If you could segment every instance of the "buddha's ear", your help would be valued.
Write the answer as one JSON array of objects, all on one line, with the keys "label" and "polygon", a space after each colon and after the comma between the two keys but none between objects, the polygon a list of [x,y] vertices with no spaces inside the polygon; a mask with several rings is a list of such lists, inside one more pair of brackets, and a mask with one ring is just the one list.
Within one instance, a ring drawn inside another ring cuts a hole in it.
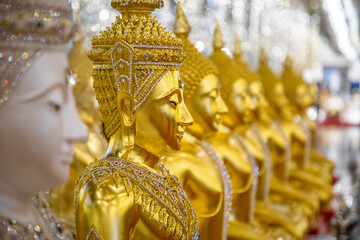
[{"label": "buddha's ear", "polygon": [[133,98],[128,94],[120,90],[117,94],[117,109],[118,107],[121,122],[122,138],[123,147],[127,150],[131,150],[134,146],[135,132],[135,127],[134,108],[135,106]]}]

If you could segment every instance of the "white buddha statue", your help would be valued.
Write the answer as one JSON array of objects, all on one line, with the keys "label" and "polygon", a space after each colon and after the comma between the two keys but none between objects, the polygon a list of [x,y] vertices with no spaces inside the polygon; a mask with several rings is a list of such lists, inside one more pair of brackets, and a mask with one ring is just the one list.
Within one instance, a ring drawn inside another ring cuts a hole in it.
[{"label": "white buddha statue", "polygon": [[73,158],[73,143],[85,140],[87,136],[86,128],[82,123],[75,108],[73,96],[67,80],[68,74],[67,50],[69,41],[72,37],[74,32],[74,24],[71,20],[72,12],[68,2],[64,0],[57,0],[23,1],[16,0],[0,2],[0,23],[3,34],[0,39],[0,239],[4,240],[13,239],[73,239],[72,235],[61,222],[57,220],[45,198],[45,194],[40,193],[66,182],[68,178],[69,168]]}]

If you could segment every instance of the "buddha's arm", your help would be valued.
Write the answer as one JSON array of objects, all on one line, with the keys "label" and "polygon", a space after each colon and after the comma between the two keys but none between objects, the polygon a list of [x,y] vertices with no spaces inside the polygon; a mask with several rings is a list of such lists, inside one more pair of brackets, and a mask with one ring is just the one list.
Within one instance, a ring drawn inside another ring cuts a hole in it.
[{"label": "buddha's arm", "polygon": [[170,169],[171,173],[177,176],[183,188],[187,194],[199,218],[206,217],[211,217],[217,214],[220,210],[223,203],[223,196],[222,198],[223,191],[221,186],[221,182],[209,173],[204,167],[199,164],[197,164],[186,156],[186,158],[183,154],[181,159],[175,159],[176,155],[173,157],[167,157],[165,161],[164,161],[166,168]]},{"label": "buddha's arm", "polygon": [[322,164],[320,165],[326,167],[330,173],[332,173],[334,169],[335,165],[332,161],[328,159],[319,152],[316,150],[312,148],[310,151],[310,156],[311,160],[317,163],[318,163]]},{"label": "buddha's arm", "polygon": [[136,205],[134,205],[133,195],[128,195],[123,185],[111,180],[110,181],[100,186],[98,186],[91,181],[90,181],[80,190],[79,197],[77,201],[76,216],[77,239],[81,240],[85,240],[88,235],[96,233],[103,240],[110,240],[131,239],[137,222],[139,218],[139,211]]},{"label": "buddha's arm", "polygon": [[[191,202],[193,205],[199,218],[206,218],[214,216],[219,212],[223,204],[223,192],[213,188],[209,186],[207,188],[203,181],[206,180],[206,177],[202,178],[201,176],[196,176],[193,171],[187,173],[185,180],[184,187],[185,191],[189,192],[189,191],[194,193],[197,195],[194,200],[191,196]],[[209,182],[206,183],[209,184]]]},{"label": "buddha's arm", "polygon": [[[256,219],[269,224],[274,224],[274,225],[278,224],[286,229],[293,234],[299,236],[299,239],[302,234],[304,230],[304,226],[301,226],[301,229],[297,229],[300,227],[295,225],[293,221],[285,214],[283,212],[280,208],[278,208],[274,205],[267,203],[258,201],[256,202],[255,213]],[[295,214],[297,213],[292,213]]]},{"label": "buddha's arm", "polygon": [[235,163],[227,157],[223,157],[223,160],[225,165],[229,172],[232,183],[233,192],[234,194],[238,194],[243,193],[250,189],[252,185],[252,177],[251,168],[248,169],[247,172],[240,167]]},{"label": "buddha's arm", "polygon": [[289,184],[285,183],[274,178],[271,181],[270,187],[271,191],[285,195],[288,197],[292,197],[292,199],[296,199],[306,203],[306,204],[310,206],[317,211],[318,207],[318,202],[313,200],[312,198],[300,191],[294,188]]},{"label": "buddha's arm", "polygon": [[330,186],[327,184],[328,183],[323,181],[324,179],[320,176],[319,175],[317,176],[306,171],[306,168],[305,170],[297,167],[292,166],[291,169],[290,174],[290,178],[300,180],[305,182],[310,183],[324,189],[328,188]]}]

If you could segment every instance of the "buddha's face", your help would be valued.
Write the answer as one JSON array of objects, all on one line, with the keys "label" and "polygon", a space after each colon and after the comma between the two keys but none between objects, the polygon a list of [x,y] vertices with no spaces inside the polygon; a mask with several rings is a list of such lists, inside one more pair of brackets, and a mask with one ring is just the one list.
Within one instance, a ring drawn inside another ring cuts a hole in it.
[{"label": "buddha's face", "polygon": [[26,191],[48,189],[64,183],[68,177],[70,165],[73,159],[73,143],[86,140],[87,132],[77,113],[72,93],[66,81],[68,65],[66,51],[60,52],[44,52],[34,63],[18,82],[10,99],[0,109],[0,178],[4,178],[13,183],[16,190],[31,189]]},{"label": "buddha's face", "polygon": [[183,100],[183,90],[180,83],[180,76],[178,71],[169,71],[157,84],[147,99],[135,112],[136,129],[135,144],[155,155],[160,157],[180,149],[183,136],[185,131],[185,127],[192,124],[193,120]]},{"label": "buddha's face", "polygon": [[263,85],[258,81],[253,81],[255,82],[251,82],[250,85],[249,90],[250,88],[250,94],[252,98],[255,102],[257,107],[256,111],[259,117],[260,118],[269,116],[268,115],[268,113],[269,103],[266,98],[264,92]]},{"label": "buddha's face", "polygon": [[238,79],[233,83],[232,88],[231,94],[229,98],[229,105],[231,106],[231,110],[235,113],[240,120],[241,121],[245,123],[248,123],[253,120],[254,111],[256,106],[255,107],[255,103],[253,100],[250,95],[249,88],[248,84],[247,84],[246,80],[242,79]]},{"label": "buddha's face", "polygon": [[[74,90],[75,100],[78,111],[80,116],[82,120],[89,128],[93,127],[99,123],[101,118],[99,109],[98,108],[98,104],[95,98],[95,93],[93,87],[92,88],[93,84],[92,78],[89,78],[87,82],[85,83],[81,82],[80,84],[82,84],[80,90],[78,86],[73,87],[78,89]],[[81,81],[83,81],[83,79],[79,79],[81,80],[76,82],[77,84]]]},{"label": "buddha's face", "polygon": [[276,82],[273,89],[273,99],[278,109],[282,113],[284,117],[289,118],[291,117],[291,112],[288,98],[286,96],[284,90],[284,88],[281,82]]},{"label": "buddha's face", "polygon": [[298,105],[303,109],[307,108],[307,107],[311,106],[312,102],[312,97],[310,92],[309,91],[308,86],[304,83],[300,83],[302,84],[298,84],[296,88],[296,100]]},{"label": "buddha's face", "polygon": [[213,74],[209,74],[201,80],[196,90],[190,100],[191,101],[187,101],[190,111],[194,118],[195,122],[212,131],[217,131],[222,121],[222,115],[228,111],[227,107],[223,100],[221,96],[217,77]]}]

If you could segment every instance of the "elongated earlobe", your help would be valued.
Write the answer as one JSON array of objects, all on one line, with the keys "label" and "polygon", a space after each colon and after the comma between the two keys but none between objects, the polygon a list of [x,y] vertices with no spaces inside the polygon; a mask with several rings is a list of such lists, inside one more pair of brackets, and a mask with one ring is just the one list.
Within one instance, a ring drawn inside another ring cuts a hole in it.
[{"label": "elongated earlobe", "polygon": [[122,146],[126,149],[124,150],[128,151],[134,148],[135,131],[135,122],[133,108],[134,110],[134,102],[132,98],[127,94],[123,92],[118,92],[117,96],[118,100],[118,104],[121,122],[122,138]]}]

